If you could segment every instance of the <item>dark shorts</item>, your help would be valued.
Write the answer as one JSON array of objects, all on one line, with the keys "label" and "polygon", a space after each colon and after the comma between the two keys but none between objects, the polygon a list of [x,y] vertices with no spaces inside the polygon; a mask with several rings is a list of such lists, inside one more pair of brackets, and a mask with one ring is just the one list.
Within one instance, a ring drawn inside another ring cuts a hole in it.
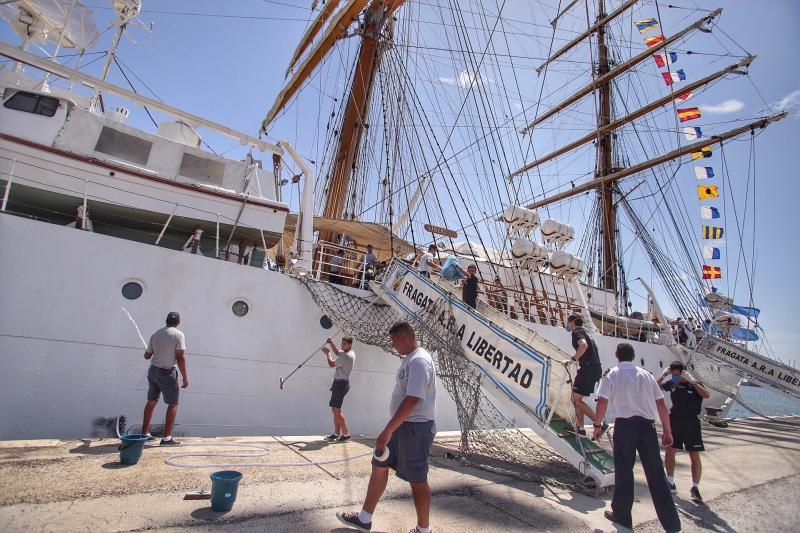
[{"label": "dark shorts", "polygon": [[178,404],[179,393],[178,372],[177,368],[165,369],[150,365],[148,372],[148,377],[149,387],[147,397],[148,401],[158,401],[160,393],[163,396],[164,402],[169,405]]},{"label": "dark shorts", "polygon": [[348,380],[334,380],[330,390],[332,394],[329,402],[329,406],[341,409],[345,395],[347,394],[350,388]]},{"label": "dark shorts", "polygon": [[430,272],[426,271],[420,271],[419,273],[423,276],[427,278],[430,278]]},{"label": "dark shorts", "polygon": [[421,483],[426,481],[429,468],[429,452],[435,436],[435,428],[433,420],[424,422],[404,422],[393,434],[388,444],[390,455],[386,461],[379,461],[373,457],[372,464],[379,467],[388,467],[394,469],[398,477],[410,483]]},{"label": "dark shorts", "polygon": [[593,366],[589,367],[579,368],[576,376],[573,382],[572,390],[577,393],[583,396],[589,396],[594,392],[595,386],[600,380],[602,376],[602,368],[598,366]]},{"label": "dark shorts", "polygon": [[700,421],[695,417],[688,418],[686,417],[677,417],[670,414],[670,422],[673,438],[673,443],[671,447],[678,450],[685,450],[689,452],[695,452],[704,451],[704,446],[701,433]]}]

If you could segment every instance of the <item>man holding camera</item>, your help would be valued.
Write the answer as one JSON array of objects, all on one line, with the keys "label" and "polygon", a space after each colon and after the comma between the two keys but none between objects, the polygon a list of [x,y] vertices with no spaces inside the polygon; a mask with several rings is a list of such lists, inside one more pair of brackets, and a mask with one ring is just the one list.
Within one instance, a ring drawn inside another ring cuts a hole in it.
[{"label": "man holding camera", "polygon": [[672,492],[676,494],[676,486],[674,480],[675,460],[676,450],[686,449],[690,456],[693,486],[690,490],[691,498],[697,502],[703,502],[699,490],[699,484],[701,476],[702,468],[699,452],[704,451],[699,416],[703,399],[709,398],[710,394],[708,390],[691,375],[681,361],[674,361],[664,372],[659,380],[659,385],[671,394],[670,424],[672,428],[673,442],[671,446],[666,447],[665,456],[665,466],[668,483]]}]

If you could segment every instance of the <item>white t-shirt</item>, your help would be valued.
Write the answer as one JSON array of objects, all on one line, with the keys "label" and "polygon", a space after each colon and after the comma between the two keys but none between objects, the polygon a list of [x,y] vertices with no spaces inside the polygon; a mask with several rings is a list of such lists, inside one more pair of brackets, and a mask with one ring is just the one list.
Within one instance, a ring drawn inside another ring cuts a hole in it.
[{"label": "white t-shirt", "polygon": [[154,333],[151,337],[146,352],[153,353],[151,360],[151,365],[165,369],[170,369],[176,366],[177,360],[175,354],[176,350],[186,350],[184,334],[175,327],[165,326]]},{"label": "white t-shirt", "polygon": [[418,267],[419,272],[432,272],[432,262],[434,258],[433,253],[427,252],[421,256],[419,263],[419,269]]},{"label": "white t-shirt", "polygon": [[406,396],[421,398],[405,421],[412,422],[433,421],[435,416],[436,393],[435,370],[431,355],[423,348],[419,348],[404,357],[396,376],[396,383],[392,395],[390,405],[390,415],[393,416]]},{"label": "white t-shirt", "polygon": [[352,350],[348,351],[339,351],[334,361],[335,370],[334,377],[335,380],[348,380],[353,369],[355,357],[355,353]]},{"label": "white t-shirt", "polygon": [[617,418],[627,418],[638,416],[651,420],[660,420],[655,402],[665,397],[656,380],[650,373],[631,362],[620,362],[617,366],[610,370],[608,374],[602,378],[597,394],[599,397],[608,399],[612,410]]}]

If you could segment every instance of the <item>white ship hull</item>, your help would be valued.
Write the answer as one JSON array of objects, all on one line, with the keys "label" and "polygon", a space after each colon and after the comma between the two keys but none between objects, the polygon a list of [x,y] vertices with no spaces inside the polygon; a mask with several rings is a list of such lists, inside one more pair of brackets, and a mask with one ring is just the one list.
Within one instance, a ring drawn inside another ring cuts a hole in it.
[{"label": "white ship hull", "polygon": [[[320,326],[322,312],[299,282],[283,274],[0,213],[0,241],[5,251],[0,257],[4,288],[0,293],[0,400],[5,408],[0,425],[1,439],[68,438],[109,435],[109,420],[124,414],[130,424],[140,423],[147,387],[143,346],[123,307],[134,317],[145,338],[162,325],[168,310],[180,311],[186,336],[190,387],[182,391],[176,434],[207,436],[324,434],[332,429],[328,402],[332,372],[321,355],[307,364],[280,390],[278,377],[287,375],[337,330]],[[388,420],[388,404],[398,361],[378,348],[356,344],[357,362],[344,410],[353,433],[377,434]],[[440,429],[458,429],[454,406],[443,388],[438,394],[437,423]],[[145,287],[141,298],[131,301],[122,296],[121,287],[133,279]],[[251,310],[245,317],[236,317],[230,308],[237,299],[247,302]],[[162,421],[164,407],[160,404],[154,422]]]}]

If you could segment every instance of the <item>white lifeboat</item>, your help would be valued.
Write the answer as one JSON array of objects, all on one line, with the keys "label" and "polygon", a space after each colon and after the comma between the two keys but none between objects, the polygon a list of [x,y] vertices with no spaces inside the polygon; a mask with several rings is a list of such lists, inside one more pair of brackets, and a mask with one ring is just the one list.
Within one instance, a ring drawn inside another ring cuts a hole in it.
[{"label": "white lifeboat", "polygon": [[552,219],[548,219],[542,224],[541,231],[544,240],[548,243],[552,243],[561,248],[573,240],[575,234],[574,229],[571,225]]}]

